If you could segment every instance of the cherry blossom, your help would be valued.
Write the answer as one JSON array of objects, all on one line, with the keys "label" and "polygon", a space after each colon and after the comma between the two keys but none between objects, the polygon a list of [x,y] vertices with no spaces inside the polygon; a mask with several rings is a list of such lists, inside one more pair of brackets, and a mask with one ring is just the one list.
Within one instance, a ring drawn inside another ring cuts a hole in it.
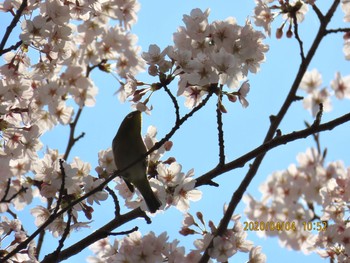
[{"label": "cherry blossom", "polygon": [[338,99],[349,98],[350,98],[350,76],[348,76],[342,77],[338,71],[335,76],[335,78],[331,83],[331,88],[335,91],[335,95]]},{"label": "cherry blossom", "polygon": [[318,69],[314,69],[311,71],[307,71],[303,77],[302,81],[301,82],[300,87],[308,93],[312,93],[312,91],[316,89],[322,85],[322,78],[321,74],[316,70]]},{"label": "cherry blossom", "polygon": [[[286,33],[288,38],[293,35],[292,28],[293,22],[295,19],[297,24],[303,22],[305,16],[308,11],[307,1],[295,0],[297,1],[289,1],[281,0],[283,1],[267,0],[256,0],[256,6],[254,10],[254,14],[255,24],[264,28],[265,31],[270,37],[271,33],[271,24],[275,19],[279,15],[281,15],[283,20],[284,20],[282,24],[276,31],[276,38],[280,39],[283,35],[283,29],[288,21],[289,25]],[[271,6],[267,5],[273,3]]]},{"label": "cherry blossom", "polygon": [[252,248],[250,252],[249,253],[249,263],[262,263],[266,262],[266,257],[265,255],[261,253],[261,249],[263,249],[259,246],[255,246],[257,247]]}]

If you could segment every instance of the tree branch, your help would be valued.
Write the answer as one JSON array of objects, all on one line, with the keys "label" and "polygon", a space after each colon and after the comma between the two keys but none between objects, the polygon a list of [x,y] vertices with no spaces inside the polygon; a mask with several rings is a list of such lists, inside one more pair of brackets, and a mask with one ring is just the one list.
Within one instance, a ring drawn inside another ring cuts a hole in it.
[{"label": "tree branch", "polygon": [[218,97],[217,108],[216,106],[217,120],[218,137],[219,151],[219,162],[218,166],[220,167],[220,166],[224,165],[225,161],[225,154],[224,135],[222,117],[222,113],[220,105],[221,105],[222,97],[221,86],[220,90],[220,94]]},{"label": "tree branch", "polygon": [[297,131],[284,135],[279,136],[274,138],[267,142],[259,146],[247,153],[232,161],[227,163],[220,167],[216,167],[210,171],[204,174],[196,179],[196,187],[207,184],[213,179],[222,174],[237,168],[243,167],[247,162],[259,156],[264,154],[270,150],[284,144],[297,140],[305,138],[316,133],[334,129],[334,128],[343,124],[350,121],[350,112],[344,115],[331,121],[318,125],[312,125],[302,130]]},{"label": "tree branch", "polygon": [[69,154],[71,150],[75,143],[85,135],[85,133],[83,133],[76,138],[74,137],[76,126],[82,112],[83,108],[79,108],[74,120],[71,124],[70,122],[70,133],[68,142],[65,153],[63,157],[64,160],[67,160]]},{"label": "tree branch", "polygon": [[[27,0],[23,0],[22,3],[16,13],[16,14],[8,27],[2,40],[0,44],[0,56],[12,49],[8,49],[4,50],[5,45],[13,30],[17,24],[23,12],[27,6]],[[10,47],[17,47],[18,42],[16,45]]]},{"label": "tree branch", "polygon": [[[66,249],[61,251],[57,259],[57,262],[67,259],[73,255],[77,254],[90,245],[97,241],[106,237],[115,229],[124,224],[128,222],[132,219],[135,219],[139,217],[143,217],[144,212],[139,207],[127,213],[122,215],[117,218],[115,218],[99,229]],[[49,253],[40,263],[49,263],[53,262],[54,255]]]}]

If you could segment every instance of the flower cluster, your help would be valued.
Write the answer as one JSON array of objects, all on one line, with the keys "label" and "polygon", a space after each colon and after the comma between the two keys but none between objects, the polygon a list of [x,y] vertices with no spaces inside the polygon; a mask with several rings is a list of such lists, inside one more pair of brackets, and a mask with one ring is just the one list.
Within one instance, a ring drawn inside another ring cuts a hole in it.
[{"label": "flower cluster", "polygon": [[[38,188],[41,198],[56,200],[58,200],[61,194],[60,206],[64,207],[70,203],[71,201],[76,199],[100,185],[104,181],[90,175],[91,168],[89,163],[85,163],[76,156],[71,164],[64,163],[60,164],[57,161],[59,157],[57,151],[48,151],[48,153],[44,155],[44,157],[33,164],[34,179],[27,178],[30,182]],[[93,210],[92,206],[94,203],[98,204],[107,199],[108,195],[105,191],[100,191],[92,195],[91,195],[85,200],[74,206],[71,213],[75,223],[71,226],[71,230],[81,227],[87,224],[79,221],[78,218],[78,212],[81,211],[85,214],[86,218],[91,219]],[[30,211],[35,218],[35,224],[39,227],[46,221],[51,214],[52,210],[41,206],[37,206]],[[61,236],[67,227],[64,219],[65,215],[63,214],[52,223],[49,225],[48,230],[56,237]],[[64,184],[64,194],[61,190],[62,184]],[[53,207],[57,206],[54,202]]]},{"label": "flower cluster", "polygon": [[[346,59],[349,60],[350,60],[350,36],[349,32],[346,32],[344,35],[344,44],[343,51]],[[341,7],[344,13],[344,22],[350,22],[350,1],[346,0],[342,0],[341,3]]]},{"label": "flower cluster", "polygon": [[175,262],[188,263],[193,262],[191,253],[187,256],[184,255],[185,249],[182,247],[178,246],[179,241],[175,240],[171,242],[168,242],[168,237],[165,232],[157,236],[152,232],[142,236],[139,231],[135,231],[121,240],[116,239],[112,242],[110,242],[109,238],[101,239],[89,247],[94,252],[96,256],[91,256],[86,260],[91,263],[100,262],[148,262],[152,263],[163,262]]},{"label": "flower cluster", "polygon": [[[294,1],[284,0],[255,0],[256,4],[254,11],[254,21],[256,25],[264,28],[266,34],[271,35],[271,24],[278,15],[282,15],[283,21],[282,25],[276,30],[276,37],[280,39],[283,35],[283,30],[287,22],[289,25],[285,35],[289,38],[293,36],[293,32],[292,28],[294,21],[301,23],[304,19],[305,15],[308,11],[308,7],[307,2],[310,4],[311,1],[304,1],[298,0]],[[271,4],[271,6],[268,5]]]},{"label": "flower cluster", "polygon": [[198,223],[191,214],[186,213],[183,222],[183,226],[180,232],[183,236],[192,235],[200,235],[201,237],[195,240],[194,244],[197,249],[191,252],[196,255],[195,263],[200,259],[201,253],[205,251],[212,239],[213,241],[212,247],[208,251],[210,257],[217,260],[217,262],[227,262],[229,258],[236,254],[238,251],[246,253],[250,251],[249,262],[264,263],[266,260],[266,256],[261,253],[261,247],[254,247],[252,241],[246,240],[247,236],[247,232],[243,229],[243,225],[240,221],[240,216],[235,215],[230,219],[234,224],[232,228],[228,228],[222,236],[215,236],[217,232],[217,228],[212,221],[207,222],[210,230],[209,232],[206,228],[205,223],[202,213],[197,212],[196,216],[199,221]]},{"label": "flower cluster", "polygon": [[[115,239],[113,243],[107,238],[101,240],[93,244],[90,248],[96,255],[88,258],[88,262],[92,263],[97,262],[153,262],[151,263],[164,262],[183,263],[198,262],[216,230],[214,225],[210,220],[209,224],[211,232],[206,231],[202,213],[197,212],[197,216],[204,228],[205,229],[201,229],[200,224],[196,222],[192,215],[186,213],[183,223],[183,227],[180,233],[184,235],[195,234],[201,235],[201,238],[194,242],[196,249],[192,250],[187,254],[184,247],[180,246],[178,239],[169,243],[167,234],[163,233],[157,236],[152,232],[142,236],[139,231],[133,232],[121,240]],[[261,253],[261,246],[254,247],[251,241],[246,240],[247,232],[244,231],[242,225],[239,221],[239,216],[235,216],[231,219],[234,223],[233,228],[227,230],[224,236],[215,237],[213,241],[213,246],[209,252],[210,256],[218,262],[227,262],[227,260],[239,251],[249,253],[249,263],[262,263],[266,262],[266,256]],[[191,229],[194,225],[200,232]]]},{"label": "flower cluster", "polygon": [[[6,216],[2,216],[0,224],[0,231],[2,250],[2,254],[6,251],[9,253],[19,244],[27,239],[27,235],[23,228],[21,221],[17,219],[9,220]],[[26,249],[22,249],[21,253],[18,253],[13,257],[11,262],[29,262],[36,263],[40,262],[36,258],[35,251],[36,253],[36,246],[34,241],[31,241]],[[6,245],[6,239],[9,240],[13,235],[12,242]]]},{"label": "flower cluster", "polygon": [[[313,116],[316,116],[320,109],[320,104],[322,104],[322,109],[326,112],[332,110],[330,98],[332,94],[329,90],[325,87],[321,89],[320,87],[322,84],[322,77],[320,73],[315,69],[311,71],[306,72],[300,84],[300,88],[304,90],[308,95],[303,101],[304,108],[310,110]],[[350,99],[350,76],[342,77],[338,71],[335,75],[335,79],[332,81],[330,85],[336,98],[340,100],[345,98]]]},{"label": "flower cluster", "polygon": [[[289,222],[294,222],[296,231],[259,231],[260,235],[273,236],[278,236],[282,245],[295,250],[300,250],[305,253],[316,251],[323,257],[337,258],[340,262],[349,255],[350,247],[349,239],[350,227],[347,220],[349,216],[348,206],[350,195],[349,181],[350,169],[345,167],[341,162],[333,162],[324,166],[324,157],[312,148],[303,153],[299,154],[297,158],[299,165],[290,165],[287,170],[275,172],[261,185],[260,190],[263,194],[260,202],[248,195],[244,199],[247,205],[245,212],[249,219],[256,221]],[[308,222],[312,223],[321,221],[327,221],[328,227],[319,228],[318,232],[312,231],[315,227],[310,228],[304,227]]]},{"label": "flower cluster", "polygon": [[133,101],[139,101],[144,94],[148,91],[154,91],[163,85],[167,85],[177,76],[179,80],[178,85],[177,95],[183,95],[186,99],[185,105],[190,108],[194,107],[200,103],[204,95],[217,86],[223,87],[225,85],[232,89],[238,89],[235,91],[222,91],[218,94],[226,95],[230,101],[236,101],[239,97],[239,101],[246,107],[248,104],[245,98],[249,90],[249,85],[245,82],[244,87],[238,90],[241,81],[247,77],[248,72],[255,73],[260,69],[260,65],[265,59],[265,54],[268,50],[268,46],[262,43],[264,36],[261,32],[254,30],[248,19],[244,26],[237,25],[235,18],[230,17],[223,21],[215,21],[210,24],[208,20],[209,14],[209,8],[203,12],[199,9],[193,9],[189,15],[184,15],[183,19],[185,26],[179,27],[177,32],[173,34],[174,46],[169,46],[162,50],[156,45],[150,45],[148,52],[143,52],[142,56],[148,65],[148,73],[153,76],[159,76],[160,81],[159,85],[148,85],[151,87],[147,89],[136,90],[137,86],[142,86],[146,83],[138,82],[133,78],[130,78],[126,84],[121,87],[122,97],[133,97]]}]

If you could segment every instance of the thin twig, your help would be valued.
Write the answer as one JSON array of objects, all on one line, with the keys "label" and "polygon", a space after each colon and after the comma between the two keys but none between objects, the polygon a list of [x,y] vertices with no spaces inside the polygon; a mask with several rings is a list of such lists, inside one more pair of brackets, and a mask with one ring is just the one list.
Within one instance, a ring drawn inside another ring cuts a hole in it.
[{"label": "thin twig", "polygon": [[83,108],[82,106],[78,111],[73,122],[71,123],[70,124],[70,133],[68,142],[65,153],[63,157],[64,160],[67,160],[69,154],[72,148],[77,141],[85,135],[83,132],[80,136],[79,136],[76,138],[74,137],[76,126],[82,112]]},{"label": "thin twig", "polygon": [[175,97],[171,92],[169,88],[168,89],[167,85],[163,85],[163,87],[164,89],[171,99],[174,105],[176,117],[176,121],[175,124],[179,124],[178,123],[180,119],[179,106],[177,101]]},{"label": "thin twig", "polygon": [[56,204],[56,206],[52,214],[52,216],[55,216],[58,212],[62,202],[63,195],[65,191],[65,182],[66,176],[65,171],[63,166],[64,160],[62,159],[59,160],[61,175],[61,184],[59,192],[59,195]]},{"label": "thin twig", "polygon": [[13,50],[15,50],[22,45],[23,41],[22,43],[22,40],[18,41],[16,44],[9,46],[11,47],[5,48],[1,51],[3,52],[0,52],[0,55],[2,55]]},{"label": "thin twig", "polygon": [[6,52],[8,52],[8,49],[4,50],[5,45],[13,30],[17,24],[23,12],[27,6],[27,0],[23,0],[23,1],[16,13],[16,14],[8,27],[2,40],[0,44],[0,56],[4,54]]},{"label": "thin twig", "polygon": [[304,52],[303,43],[299,35],[298,27],[297,16],[296,18],[296,13],[293,13],[293,17],[292,21],[293,19],[294,30],[295,38],[297,39],[299,46],[301,59],[302,63],[304,62],[305,58]]},{"label": "thin twig", "polygon": [[350,32],[350,28],[339,28],[335,29],[330,29],[326,30],[326,34],[337,33],[346,33]]},{"label": "thin twig", "polygon": [[[222,99],[222,93],[221,91],[219,97],[218,95],[218,100],[216,109],[217,121],[218,136],[219,152],[219,162],[218,166],[221,166],[225,164],[225,151],[223,126],[222,117],[222,112],[220,108],[220,106]],[[221,88],[220,91],[222,88],[221,86]]]},{"label": "thin twig", "polygon": [[114,191],[108,186],[105,188],[107,192],[111,195],[114,202],[115,208],[115,212],[114,210],[115,217],[119,216],[120,214],[120,207],[118,198]]},{"label": "thin twig", "polygon": [[64,243],[68,236],[70,232],[71,226],[71,221],[73,216],[72,213],[72,209],[68,210],[68,219],[66,225],[66,226],[62,235],[62,236],[59,241],[59,244],[55,251],[52,253],[53,257],[53,262],[57,262],[61,251],[64,246]]},{"label": "thin twig", "polygon": [[138,230],[138,227],[137,226],[135,227],[130,230],[118,232],[111,232],[108,234],[112,236],[123,235],[127,235],[134,232]]}]

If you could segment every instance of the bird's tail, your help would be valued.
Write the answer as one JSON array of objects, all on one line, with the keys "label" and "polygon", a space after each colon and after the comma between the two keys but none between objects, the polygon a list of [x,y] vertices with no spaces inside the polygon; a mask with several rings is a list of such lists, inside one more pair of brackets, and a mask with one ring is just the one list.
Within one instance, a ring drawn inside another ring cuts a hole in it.
[{"label": "bird's tail", "polygon": [[147,184],[143,183],[140,185],[135,185],[138,189],[142,195],[150,212],[153,213],[154,213],[158,210],[161,205],[161,203],[157,196],[156,196],[152,190],[150,185],[147,179]]}]

